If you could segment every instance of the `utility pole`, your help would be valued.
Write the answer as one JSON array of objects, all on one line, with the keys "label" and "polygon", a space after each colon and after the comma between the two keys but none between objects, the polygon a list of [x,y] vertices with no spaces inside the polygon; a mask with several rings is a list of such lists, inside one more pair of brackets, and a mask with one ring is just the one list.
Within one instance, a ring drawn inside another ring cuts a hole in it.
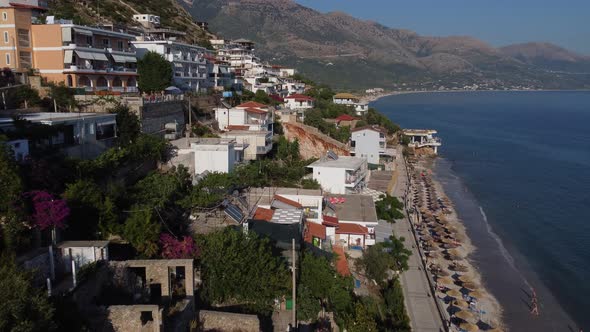
[{"label": "utility pole", "polygon": [[186,136],[187,140],[187,147],[190,147],[190,141],[189,139],[191,135],[192,129],[192,117],[191,112],[192,114],[191,103],[191,97],[190,95],[186,95],[188,96],[188,123],[186,128],[187,130]]},{"label": "utility pole", "polygon": [[295,240],[293,237],[292,242],[292,316],[293,328],[295,329],[297,328],[296,309],[296,257],[295,244]]}]

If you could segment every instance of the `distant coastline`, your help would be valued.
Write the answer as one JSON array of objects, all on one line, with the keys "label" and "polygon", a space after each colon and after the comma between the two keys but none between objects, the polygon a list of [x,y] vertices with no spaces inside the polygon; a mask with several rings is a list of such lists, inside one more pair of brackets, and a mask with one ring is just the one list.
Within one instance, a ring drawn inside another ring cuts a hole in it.
[{"label": "distant coastline", "polygon": [[470,90],[465,89],[461,90],[424,90],[396,91],[388,91],[378,94],[363,95],[361,98],[362,101],[369,103],[373,102],[385,97],[397,95],[411,94],[430,93],[463,93],[486,92],[590,92],[590,89],[572,89],[560,90],[540,89],[536,90],[524,89],[494,90]]}]

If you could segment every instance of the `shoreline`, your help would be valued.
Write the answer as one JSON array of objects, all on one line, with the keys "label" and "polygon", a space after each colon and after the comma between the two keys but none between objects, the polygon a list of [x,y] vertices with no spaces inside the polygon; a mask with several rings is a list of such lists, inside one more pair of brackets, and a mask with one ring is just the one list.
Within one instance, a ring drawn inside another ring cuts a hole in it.
[{"label": "shoreline", "polygon": [[[405,161],[409,175],[412,179],[409,188],[410,196],[406,201],[412,205],[415,212],[410,219],[414,230],[414,236],[419,243],[421,251],[424,255],[426,265],[431,272],[425,274],[435,286],[435,299],[444,310],[443,314],[448,321],[452,322],[451,331],[457,331],[459,327],[467,323],[477,325],[482,331],[501,331],[506,330],[503,318],[503,308],[493,294],[489,291],[484,283],[479,268],[472,262],[471,257],[478,249],[472,242],[471,238],[467,236],[466,227],[453,208],[453,204],[446,194],[441,184],[433,175],[435,159],[421,158],[415,162]],[[441,209],[434,206],[440,205]],[[464,316],[460,318],[455,315]]]},{"label": "shoreline", "polygon": [[489,92],[590,92],[590,89],[579,89],[557,90],[542,89],[538,90],[518,89],[510,89],[508,90],[433,90],[423,91],[419,90],[405,91],[390,91],[378,94],[370,95],[364,95],[361,97],[361,101],[371,103],[385,97],[401,95],[410,94],[435,93],[466,93]]}]

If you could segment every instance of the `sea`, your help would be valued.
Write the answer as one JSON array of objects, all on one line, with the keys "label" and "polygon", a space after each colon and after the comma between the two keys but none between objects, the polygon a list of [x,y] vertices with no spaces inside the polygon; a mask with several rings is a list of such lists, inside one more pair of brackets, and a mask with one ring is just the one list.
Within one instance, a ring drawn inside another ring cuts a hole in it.
[{"label": "sea", "polygon": [[[414,93],[384,97],[369,104],[405,128],[425,128],[437,130],[442,143],[434,168],[434,175],[442,184],[448,196],[453,200],[458,214],[465,224],[469,235],[477,249],[470,257],[481,273],[485,286],[499,301],[503,309],[504,322],[510,331],[590,331],[590,92],[578,91],[538,91],[508,92],[470,92]],[[539,305],[539,316],[530,313],[531,295],[534,289]]]}]

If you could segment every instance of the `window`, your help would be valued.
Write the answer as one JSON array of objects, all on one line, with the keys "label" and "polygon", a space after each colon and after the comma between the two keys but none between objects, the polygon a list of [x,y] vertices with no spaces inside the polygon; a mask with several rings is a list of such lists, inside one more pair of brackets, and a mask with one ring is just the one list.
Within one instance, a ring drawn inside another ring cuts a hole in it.
[{"label": "window", "polygon": [[107,139],[115,137],[115,124],[111,124],[103,125],[98,124],[96,128],[96,139],[98,140]]},{"label": "window", "polygon": [[9,34],[6,30],[3,35],[4,35],[4,41],[5,43],[9,43]]},{"label": "window", "polygon": [[17,35],[18,33],[18,45],[22,47],[29,47],[30,45],[29,30],[23,29],[18,29]]},{"label": "window", "polygon": [[2,12],[2,17],[4,21],[8,20],[8,16],[7,12]]},{"label": "window", "polygon": [[6,65],[10,65],[11,57],[10,59],[10,54],[8,53],[6,53]]},{"label": "window", "polygon": [[86,36],[86,44],[91,47],[92,47],[93,43],[92,36]]},{"label": "window", "polygon": [[31,68],[32,61],[31,54],[30,52],[21,52],[23,51],[19,52],[19,62],[21,67],[24,68]]},{"label": "window", "polygon": [[124,50],[124,45],[123,41],[120,41],[120,39],[117,43],[118,49],[120,50]]},{"label": "window", "polygon": [[110,40],[108,39],[103,39],[103,46],[105,47],[109,47],[110,45]]},{"label": "window", "polygon": [[169,47],[166,49],[166,54],[170,54],[171,50]]}]

